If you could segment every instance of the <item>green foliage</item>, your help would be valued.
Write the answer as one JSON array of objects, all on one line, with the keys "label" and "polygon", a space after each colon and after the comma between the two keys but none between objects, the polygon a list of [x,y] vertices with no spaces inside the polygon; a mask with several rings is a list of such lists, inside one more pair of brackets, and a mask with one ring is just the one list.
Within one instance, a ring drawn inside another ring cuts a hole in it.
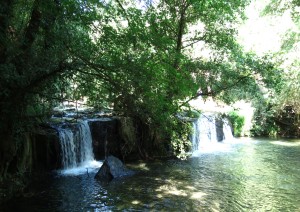
[{"label": "green foliage", "polygon": [[[271,72],[275,68],[266,61],[249,54],[245,54],[235,40],[235,21],[241,21],[243,8],[250,2],[241,0],[223,1],[216,0],[206,1],[191,0],[185,1],[176,1],[163,0],[153,3],[149,0],[144,9],[139,8],[136,1],[129,0],[107,1],[77,1],[73,0],[59,1],[20,0],[12,1],[5,0],[0,3],[0,100],[0,135],[14,133],[20,134],[27,130],[26,125],[35,121],[35,117],[46,115],[54,105],[66,100],[77,101],[86,96],[90,105],[100,109],[111,107],[116,114],[132,118],[139,121],[161,137],[172,146],[173,153],[182,156],[188,151],[190,143],[188,139],[189,131],[188,124],[178,120],[176,115],[185,108],[189,100],[201,96],[217,96],[229,102],[245,96],[255,95],[259,89],[258,81],[269,87],[277,85],[277,72]],[[192,47],[199,43],[204,43],[203,47],[212,53],[207,58],[192,56],[198,47]],[[14,155],[3,159],[11,162]],[[197,117],[196,113],[191,113],[191,117]],[[142,136],[149,143],[154,142]],[[0,166],[0,171],[6,169]]]},{"label": "green foliage", "polygon": [[191,135],[192,129],[191,123],[187,122],[183,122],[178,120],[176,123],[175,128],[172,130],[171,135],[171,147],[173,155],[175,155],[179,158],[182,159],[186,159],[189,155],[190,150],[191,152],[191,143],[189,139],[190,135]]},{"label": "green foliage", "polygon": [[251,134],[255,136],[257,136],[277,137],[277,136],[279,132],[279,128],[277,124],[276,123],[276,118],[275,120],[276,112],[273,107],[271,103],[267,103],[263,104],[263,99],[262,102],[259,102],[256,109],[254,116],[254,121],[253,126],[251,130]]},{"label": "green foliage", "polygon": [[299,137],[299,128],[300,124],[299,119],[299,115],[293,107],[289,106],[284,107],[282,110],[278,110],[277,106],[270,102],[267,102],[261,99],[261,101],[257,102],[255,105],[256,108],[254,116],[253,125],[251,132],[252,136],[278,137]]},{"label": "green foliage", "polygon": [[[92,34],[85,38],[84,47],[76,44],[72,52],[73,56],[81,61],[83,66],[78,69],[77,81],[78,89],[82,96],[89,96],[89,101],[93,106],[100,107],[106,102],[113,107],[114,111],[119,115],[135,117],[160,132],[166,138],[172,138],[173,146],[178,154],[182,152],[186,144],[178,132],[184,131],[184,127],[177,124],[176,115],[185,104],[182,102],[201,95],[218,95],[224,90],[228,90],[249,79],[254,80],[250,76],[254,68],[242,69],[244,63],[234,66],[228,62],[229,58],[237,61],[240,49],[233,37],[235,29],[229,24],[240,17],[240,12],[247,2],[243,1],[222,2],[218,1],[203,2],[195,1],[160,1],[156,4],[149,4],[145,10],[140,10],[131,1],[119,1],[117,2],[108,2],[104,8],[99,6],[97,13],[97,24],[91,24]],[[199,42],[203,42],[213,50],[214,57],[208,61],[190,56],[188,47]],[[206,28],[202,31],[197,30],[189,31],[190,27],[195,24],[204,24]],[[183,36],[191,36],[186,41]],[[127,4],[126,10],[122,6]],[[203,92],[197,93],[200,89]],[[93,18],[92,14],[89,18]]]},{"label": "green foliage", "polygon": [[[293,120],[288,121],[284,120],[289,117],[286,112],[286,108],[290,108],[294,111],[293,117],[297,117],[297,114],[300,114],[299,97],[300,90],[299,83],[300,78],[299,59],[299,46],[300,42],[299,29],[299,1],[277,0],[279,1],[270,0],[262,13],[263,16],[272,16],[276,18],[285,14],[285,16],[290,15],[292,22],[291,27],[284,32],[284,35],[281,41],[281,48],[278,52],[274,52],[271,56],[276,63],[277,70],[281,70],[283,71],[269,72],[264,78],[268,81],[274,81],[268,89],[269,89],[268,95],[262,96],[258,96],[254,103],[256,109],[254,127],[252,131],[254,135],[267,136],[287,136],[297,134],[299,123]],[[286,129],[286,128],[293,129],[294,133]]]},{"label": "green foliage", "polygon": [[0,76],[0,111],[1,115],[0,120],[0,135],[2,138],[0,141],[0,179],[8,175],[8,171],[12,172],[16,171],[21,164],[16,163],[10,164],[14,161],[20,161],[15,158],[24,156],[17,154],[23,152],[24,134],[36,128],[34,126],[43,121],[45,116],[47,116],[55,104],[63,99],[64,92],[67,90],[70,84],[66,78],[74,69],[75,65],[71,67],[72,60],[65,44],[68,42],[69,36],[67,35],[70,28],[64,21],[64,8],[55,1],[37,1],[39,0],[25,1],[22,0],[10,1],[5,0],[0,2]]},{"label": "green foliage", "polygon": [[188,110],[185,115],[186,116],[190,118],[199,118],[201,114],[201,112],[196,110]]},{"label": "green foliage", "polygon": [[[277,109],[281,109],[281,110],[288,106],[292,106],[296,112],[296,113],[300,114],[300,101],[299,103],[300,95],[300,70],[294,69],[296,70],[291,70],[284,78],[284,85],[277,99],[277,105],[278,103]],[[296,68],[300,66],[300,61],[294,64]]]},{"label": "green foliage", "polygon": [[228,116],[229,121],[231,122],[233,126],[233,130],[234,136],[242,136],[243,127],[245,122],[245,117],[240,115],[239,115],[237,111],[233,111],[229,112],[227,116]]}]

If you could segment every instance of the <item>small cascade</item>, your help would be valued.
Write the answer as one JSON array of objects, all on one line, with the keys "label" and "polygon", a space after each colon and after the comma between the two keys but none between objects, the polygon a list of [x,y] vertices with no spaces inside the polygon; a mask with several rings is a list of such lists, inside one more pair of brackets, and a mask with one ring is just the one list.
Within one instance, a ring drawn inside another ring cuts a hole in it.
[{"label": "small cascade", "polygon": [[215,117],[212,115],[208,115],[202,114],[200,118],[200,123],[198,124],[200,136],[199,136],[201,141],[204,142],[217,142],[216,125],[215,121]]},{"label": "small cascade", "polygon": [[199,118],[194,122],[193,121],[193,126],[194,132],[192,136],[193,150],[194,151],[200,150],[202,147],[209,143],[216,142],[217,142],[217,136],[216,131],[215,118],[213,115],[209,114],[201,114]]},{"label": "small cascade", "polygon": [[59,136],[61,148],[62,159],[62,163],[63,169],[73,169],[77,167],[82,166],[93,161],[94,157],[92,143],[92,139],[90,130],[87,120],[78,123],[78,127],[73,130],[66,128],[59,128]]},{"label": "small cascade", "polygon": [[231,126],[230,125],[228,119],[224,119],[223,125],[224,141],[232,141],[234,139]]},{"label": "small cascade", "polygon": [[198,150],[199,138],[199,133],[198,129],[200,128],[198,128],[199,122],[199,118],[198,120],[193,122],[192,125],[193,123],[193,132],[191,140],[192,140],[192,150],[193,152]]},{"label": "small cascade", "polygon": [[79,160],[81,164],[82,163],[86,161],[90,161],[94,159],[94,157],[92,145],[92,139],[90,129],[87,121],[86,120],[79,123],[79,132],[78,130],[79,137],[79,141],[80,149],[79,147],[80,155]]},{"label": "small cascade", "polygon": [[194,131],[192,137],[191,135],[192,145],[192,149],[193,153],[206,151],[212,152],[218,149],[222,148],[223,141],[232,141],[233,137],[230,125],[229,124],[228,120],[224,119],[221,120],[222,123],[220,125],[220,119],[217,124],[216,118],[217,119],[215,114],[209,113],[204,113],[195,121],[193,123],[193,127]]},{"label": "small cascade", "polygon": [[73,132],[69,129],[60,129],[59,132],[59,136],[62,154],[62,164],[64,168],[71,168],[76,166],[76,146],[74,142],[74,137]]}]

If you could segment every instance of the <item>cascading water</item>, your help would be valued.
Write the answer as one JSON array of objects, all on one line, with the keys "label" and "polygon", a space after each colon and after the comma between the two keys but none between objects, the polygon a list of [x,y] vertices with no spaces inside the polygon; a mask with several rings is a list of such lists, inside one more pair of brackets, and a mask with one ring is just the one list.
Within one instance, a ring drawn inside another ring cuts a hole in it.
[{"label": "cascading water", "polygon": [[229,126],[228,120],[224,119],[222,124],[222,128],[221,129],[217,129],[216,124],[216,118],[214,114],[209,113],[205,113],[200,115],[200,116],[197,120],[193,122],[193,127],[194,131],[192,137],[191,136],[192,143],[192,147],[193,155],[194,155],[200,152],[207,152],[207,151],[211,152],[217,150],[219,150],[225,146],[220,142],[218,140],[218,133],[221,134],[222,141],[230,142],[233,138],[233,137],[230,125]]},{"label": "cascading water", "polygon": [[59,128],[59,136],[61,148],[63,169],[62,173],[69,175],[75,175],[80,174],[86,172],[90,169],[98,168],[103,164],[94,160],[94,157],[92,143],[92,138],[87,119],[79,122],[77,128],[73,131],[67,128]]},{"label": "cascading water", "polygon": [[199,118],[198,120],[193,122],[192,125],[193,123],[193,132],[191,140],[192,140],[192,150],[193,152],[198,150],[199,146],[198,148],[199,141],[198,143],[199,139],[199,135],[198,128],[199,120],[198,122]]},{"label": "cascading water", "polygon": [[194,122],[193,121],[193,126],[194,132],[192,136],[193,151],[197,151],[201,149],[208,144],[212,142],[217,142],[216,129],[214,116],[213,116],[209,114],[201,114],[199,118]]},{"label": "cascading water", "polygon": [[234,139],[232,131],[232,129],[228,120],[226,119],[224,119],[223,126],[224,137],[224,141],[229,141],[229,142],[233,140]]},{"label": "cascading water", "polygon": [[59,132],[59,136],[62,154],[62,164],[64,168],[71,168],[76,166],[76,147],[74,141],[74,137],[73,132],[69,129],[60,129]]},{"label": "cascading water", "polygon": [[78,132],[79,136],[79,141],[78,141],[80,146],[79,150],[80,152],[79,156],[80,155],[79,159],[80,163],[93,160],[94,158],[93,150],[92,145],[92,139],[90,129],[87,121],[86,120],[79,123],[79,130]]}]

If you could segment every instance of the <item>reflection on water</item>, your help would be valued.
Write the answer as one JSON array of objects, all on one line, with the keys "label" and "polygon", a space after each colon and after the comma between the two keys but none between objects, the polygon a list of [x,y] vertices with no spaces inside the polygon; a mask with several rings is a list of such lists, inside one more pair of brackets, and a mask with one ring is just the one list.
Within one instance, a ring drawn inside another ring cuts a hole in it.
[{"label": "reflection on water", "polygon": [[290,142],[284,141],[274,141],[270,143],[273,143],[271,144],[286,146],[300,146],[300,141],[288,141]]},{"label": "reflection on water", "polygon": [[[101,184],[93,179],[94,173],[71,176],[63,176],[59,175],[51,179],[47,185],[41,186],[35,192],[34,196],[15,200],[8,206],[7,211],[128,211],[237,211],[300,211],[300,145],[279,145],[283,143],[291,143],[283,141],[253,140],[249,139],[242,142],[238,142],[230,147],[230,151],[220,151],[200,154],[185,161],[173,160],[162,162],[131,164],[130,167],[139,171],[135,176],[115,180],[108,184]],[[292,144],[298,144],[299,140]]]}]

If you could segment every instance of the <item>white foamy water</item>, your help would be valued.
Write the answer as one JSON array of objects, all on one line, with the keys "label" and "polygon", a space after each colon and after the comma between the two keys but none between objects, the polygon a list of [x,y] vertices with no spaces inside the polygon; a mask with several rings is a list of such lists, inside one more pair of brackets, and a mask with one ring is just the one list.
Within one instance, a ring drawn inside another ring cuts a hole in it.
[{"label": "white foamy water", "polygon": [[74,137],[73,132],[69,129],[60,129],[59,132],[59,136],[61,148],[62,164],[64,168],[68,168],[75,167],[76,165],[76,146],[74,142]]},{"label": "white foamy water", "polygon": [[198,150],[192,152],[192,156],[196,157],[204,153],[208,153],[223,152],[231,152],[233,144],[229,143],[215,142],[204,142],[204,143],[200,145]]},{"label": "white foamy water", "polygon": [[79,149],[80,153],[80,157],[79,159],[80,163],[84,163],[84,162],[93,160],[94,158],[92,143],[92,138],[89,126],[87,120],[86,120],[79,123],[79,137],[78,142],[80,147]]},{"label": "white foamy water", "polygon": [[223,133],[224,133],[222,142],[218,142],[217,138],[216,129],[216,125],[215,116],[212,114],[208,113],[206,114],[201,114],[201,115],[198,120],[193,123],[194,132],[192,136],[192,156],[199,156],[199,155],[204,153],[223,152],[229,152],[232,150],[232,146],[235,142],[235,140],[232,134],[231,128],[228,122],[228,120],[223,120]]},{"label": "white foamy water", "polygon": [[88,174],[97,172],[102,165],[103,163],[103,161],[99,161],[93,160],[91,161],[87,161],[76,167],[70,168],[65,169],[61,170],[58,171],[58,174],[68,176],[75,176],[84,174]]},{"label": "white foamy water", "polygon": [[63,169],[57,172],[63,175],[78,175],[86,173],[90,173],[101,168],[102,162],[94,160],[91,132],[87,120],[79,121],[77,128],[73,129],[73,132],[70,128],[59,129],[59,135],[61,147],[62,165]]}]

